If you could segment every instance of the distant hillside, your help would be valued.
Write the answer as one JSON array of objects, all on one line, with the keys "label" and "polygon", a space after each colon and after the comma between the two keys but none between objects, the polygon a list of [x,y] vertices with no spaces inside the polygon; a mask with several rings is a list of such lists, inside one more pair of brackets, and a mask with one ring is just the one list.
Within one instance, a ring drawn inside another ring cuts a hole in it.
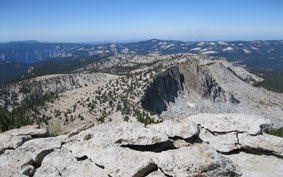
[{"label": "distant hillside", "polygon": [[153,39],[145,41],[116,44],[101,44],[97,45],[85,44],[59,43],[48,43],[33,41],[0,43],[0,58],[3,60],[30,63],[41,61],[47,58],[60,57],[73,57],[90,56],[103,53],[112,55],[117,54],[127,54],[131,53],[136,54],[155,54],[162,55],[178,53],[194,53],[225,57],[230,61],[234,61],[246,64],[251,67],[254,67],[270,69],[283,69],[283,40],[255,41],[233,41],[227,42],[219,41],[197,42],[187,42],[168,40],[163,40]]},{"label": "distant hillside", "polygon": [[16,42],[0,43],[0,59],[3,60],[16,62],[27,63],[32,63],[37,62],[43,60],[48,57],[64,56],[68,56],[69,55],[64,55],[64,50],[73,48],[79,46],[79,44],[63,43],[49,43],[34,41],[24,41],[20,42]]},{"label": "distant hillside", "polygon": [[253,67],[269,69],[283,69],[283,40],[263,41],[237,41],[225,42],[221,41],[205,42],[185,42],[169,40],[166,41],[162,40],[153,39],[153,40],[144,41],[120,44],[114,44],[94,45],[82,46],[68,50],[65,54],[74,55],[90,55],[102,53],[117,54],[126,54],[130,53],[139,54],[153,54],[162,55],[180,53],[192,53],[226,57],[228,61],[232,61],[248,65],[249,67]]},{"label": "distant hillside", "polygon": [[[151,39],[153,40],[116,44],[112,43],[95,45],[91,44],[54,43],[50,43],[34,41],[11,42],[7,43],[0,43],[0,58],[2,70],[1,71],[0,82],[11,80],[16,76],[22,74],[26,71],[28,65],[20,63],[27,63],[39,66],[38,62],[40,63],[40,67],[35,68],[34,75],[38,75],[62,73],[66,73],[67,70],[72,70],[76,65],[81,66],[87,63],[89,59],[91,60],[99,56],[107,56],[119,54],[152,54],[163,55],[179,53],[192,53],[209,55],[214,56],[221,56],[226,58],[230,61],[246,65],[251,68],[270,69],[283,70],[283,40],[257,41],[233,41],[227,42],[219,41],[197,42],[186,42],[169,40],[165,40]],[[18,63],[17,65],[7,64],[7,61]],[[71,68],[67,69],[69,65]]]},{"label": "distant hillside", "polygon": [[0,61],[0,82],[6,82],[10,80],[15,78],[27,70],[30,65],[28,64],[23,63],[9,62],[1,60]]},{"label": "distant hillside", "polygon": [[279,92],[283,93],[283,70],[269,70],[253,68],[249,70],[251,71],[251,72],[256,74],[257,75],[258,75],[264,79],[262,82],[256,83],[256,86],[261,87],[263,87],[267,89],[272,91]]}]

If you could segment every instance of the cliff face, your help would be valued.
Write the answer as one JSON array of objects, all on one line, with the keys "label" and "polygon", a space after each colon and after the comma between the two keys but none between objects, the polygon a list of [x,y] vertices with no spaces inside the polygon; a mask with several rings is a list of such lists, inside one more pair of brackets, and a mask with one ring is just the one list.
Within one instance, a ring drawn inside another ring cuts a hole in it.
[{"label": "cliff face", "polygon": [[171,67],[164,72],[159,74],[148,87],[143,98],[141,102],[143,107],[148,110],[153,112],[159,114],[163,111],[166,111],[168,106],[170,102],[174,103],[176,98],[180,95],[186,96],[187,100],[195,102],[205,99],[209,100],[213,103],[239,103],[239,101],[230,93],[221,88],[210,73],[207,65],[200,65],[196,62],[191,62],[193,63],[179,65]]},{"label": "cliff face", "polygon": [[183,91],[183,87],[182,85],[184,81],[183,75],[180,74],[178,66],[174,66],[162,73],[157,76],[150,85],[146,91],[144,96],[141,102],[143,107],[146,109],[159,114],[163,111],[165,111],[169,102],[174,102],[175,99],[178,95],[178,93]]},{"label": "cliff face", "polygon": [[209,65],[199,65],[198,63],[194,62],[188,65],[178,65],[181,75],[185,76],[184,77],[184,89],[188,96],[193,96],[197,98],[195,99],[209,99],[211,102],[216,103],[223,103],[227,102],[232,103],[238,103],[240,102],[236,99],[235,99],[233,95],[226,91],[220,86],[219,85],[210,73],[210,71],[208,67],[207,66]]}]

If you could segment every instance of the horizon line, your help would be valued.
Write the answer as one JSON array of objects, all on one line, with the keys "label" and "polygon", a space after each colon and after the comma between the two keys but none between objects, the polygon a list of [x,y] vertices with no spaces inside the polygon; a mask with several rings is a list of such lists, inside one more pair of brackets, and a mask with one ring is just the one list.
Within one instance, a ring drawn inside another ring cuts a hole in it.
[{"label": "horizon line", "polygon": [[154,38],[151,38],[147,39],[138,39],[120,40],[110,40],[92,41],[74,42],[53,41],[35,40],[34,39],[28,40],[18,40],[4,41],[0,41],[0,43],[4,43],[23,42],[30,42],[49,43],[65,43],[84,44],[92,44],[98,43],[103,44],[116,43],[131,43],[147,41],[155,40],[164,41],[168,41],[187,42],[221,42],[219,41],[227,42],[231,42],[242,41],[246,42],[257,41],[279,41],[283,40],[283,39],[264,39],[246,40],[239,39],[231,40],[187,40],[169,39],[162,39]]}]

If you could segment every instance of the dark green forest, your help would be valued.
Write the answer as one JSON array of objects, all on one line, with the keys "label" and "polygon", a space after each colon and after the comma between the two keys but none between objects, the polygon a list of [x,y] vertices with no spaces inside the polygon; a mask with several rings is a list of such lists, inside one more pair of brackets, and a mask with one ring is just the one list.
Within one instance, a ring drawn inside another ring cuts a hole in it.
[{"label": "dark green forest", "polygon": [[104,58],[98,55],[94,55],[90,57],[79,57],[59,58],[54,58],[46,60],[46,61],[34,64],[34,68],[31,73],[26,73],[11,81],[10,82],[23,80],[40,76],[48,75],[53,74],[68,74],[73,73],[74,70],[81,68],[87,65],[92,63],[97,60]]},{"label": "dark green forest", "polygon": [[48,94],[41,97],[35,97],[30,99],[26,102],[21,105],[10,112],[4,109],[0,109],[0,132],[6,131],[10,129],[17,128],[21,127],[22,126],[33,124],[39,124],[44,122],[44,123],[48,124],[48,120],[51,119],[43,114],[42,116],[38,110],[39,107],[43,107],[47,102],[51,102],[55,100],[54,99],[58,98],[58,94]]},{"label": "dark green forest", "polygon": [[283,93],[283,70],[270,70],[254,68],[250,68],[249,70],[253,73],[263,78],[264,80],[263,82],[259,82],[255,84],[255,86],[260,87],[262,87],[275,92],[282,93]]}]

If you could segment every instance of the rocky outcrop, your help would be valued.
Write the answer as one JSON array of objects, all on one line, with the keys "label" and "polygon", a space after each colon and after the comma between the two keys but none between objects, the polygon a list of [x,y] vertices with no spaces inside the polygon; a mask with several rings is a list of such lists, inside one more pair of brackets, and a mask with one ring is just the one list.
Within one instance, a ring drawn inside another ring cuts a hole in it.
[{"label": "rocky outcrop", "polygon": [[197,144],[187,147],[183,147],[175,151],[170,151],[162,152],[157,158],[156,162],[159,168],[161,168],[164,173],[168,176],[226,176],[237,176],[242,175],[236,164],[232,163],[229,159],[225,158],[217,153],[217,152],[207,145],[203,144]]},{"label": "rocky outcrop", "polygon": [[[282,138],[266,135],[262,133],[262,128],[268,126],[269,122],[263,119],[242,114],[222,114],[218,115],[210,114],[201,114],[197,116],[192,116],[185,119],[180,118],[145,127],[143,124],[126,122],[107,123],[94,126],[91,124],[84,126],[66,135],[54,137],[39,138],[35,136],[17,147],[5,151],[0,157],[0,174],[6,176],[94,176],[105,176],[122,177],[133,176],[137,177],[148,176],[172,176],[176,177],[189,176],[268,176],[278,176],[282,175],[283,163],[282,148],[283,150]],[[261,160],[267,160],[268,170],[259,169],[263,164]],[[40,130],[31,127],[25,128],[27,132],[35,132]],[[9,132],[19,132],[23,130],[13,130]],[[203,121],[205,119],[209,121],[209,125]],[[236,122],[240,118],[240,122]],[[272,174],[270,170],[274,170]]]},{"label": "rocky outcrop", "polygon": [[6,132],[0,134],[0,154],[5,152],[5,150],[14,149],[15,149],[20,146],[27,141],[33,138],[47,137],[48,136],[48,132],[44,129],[37,129],[36,126],[28,126],[18,129],[13,129]]},{"label": "rocky outcrop", "polygon": [[261,133],[263,128],[268,128],[270,125],[270,121],[257,116],[236,113],[228,114],[217,114],[201,113],[203,114],[194,115],[190,116],[189,119],[190,120],[215,133],[240,132],[244,133],[245,132],[251,135],[257,135]]},{"label": "rocky outcrop", "polygon": [[174,103],[176,99],[179,95],[183,95],[188,96],[188,100],[195,102],[206,99],[211,101],[211,103],[240,103],[231,93],[224,90],[216,81],[211,75],[207,65],[200,65],[199,61],[191,61],[191,62],[171,67],[154,78],[152,83],[148,87],[142,100],[141,101],[143,108],[156,113],[159,114],[164,111],[166,111],[168,106],[170,102]]},{"label": "rocky outcrop", "polygon": [[263,154],[253,153],[249,153],[242,151],[241,152],[225,155],[224,156],[228,158],[239,166],[243,174],[243,177],[278,177],[283,175],[283,160],[274,156]]},{"label": "rocky outcrop", "polygon": [[159,74],[153,81],[146,91],[144,96],[141,102],[142,106],[146,109],[159,114],[163,111],[165,111],[167,107],[169,102],[174,102],[175,99],[178,95],[183,89],[182,83],[184,82],[183,77],[179,72],[179,68],[175,66],[162,73]]}]

